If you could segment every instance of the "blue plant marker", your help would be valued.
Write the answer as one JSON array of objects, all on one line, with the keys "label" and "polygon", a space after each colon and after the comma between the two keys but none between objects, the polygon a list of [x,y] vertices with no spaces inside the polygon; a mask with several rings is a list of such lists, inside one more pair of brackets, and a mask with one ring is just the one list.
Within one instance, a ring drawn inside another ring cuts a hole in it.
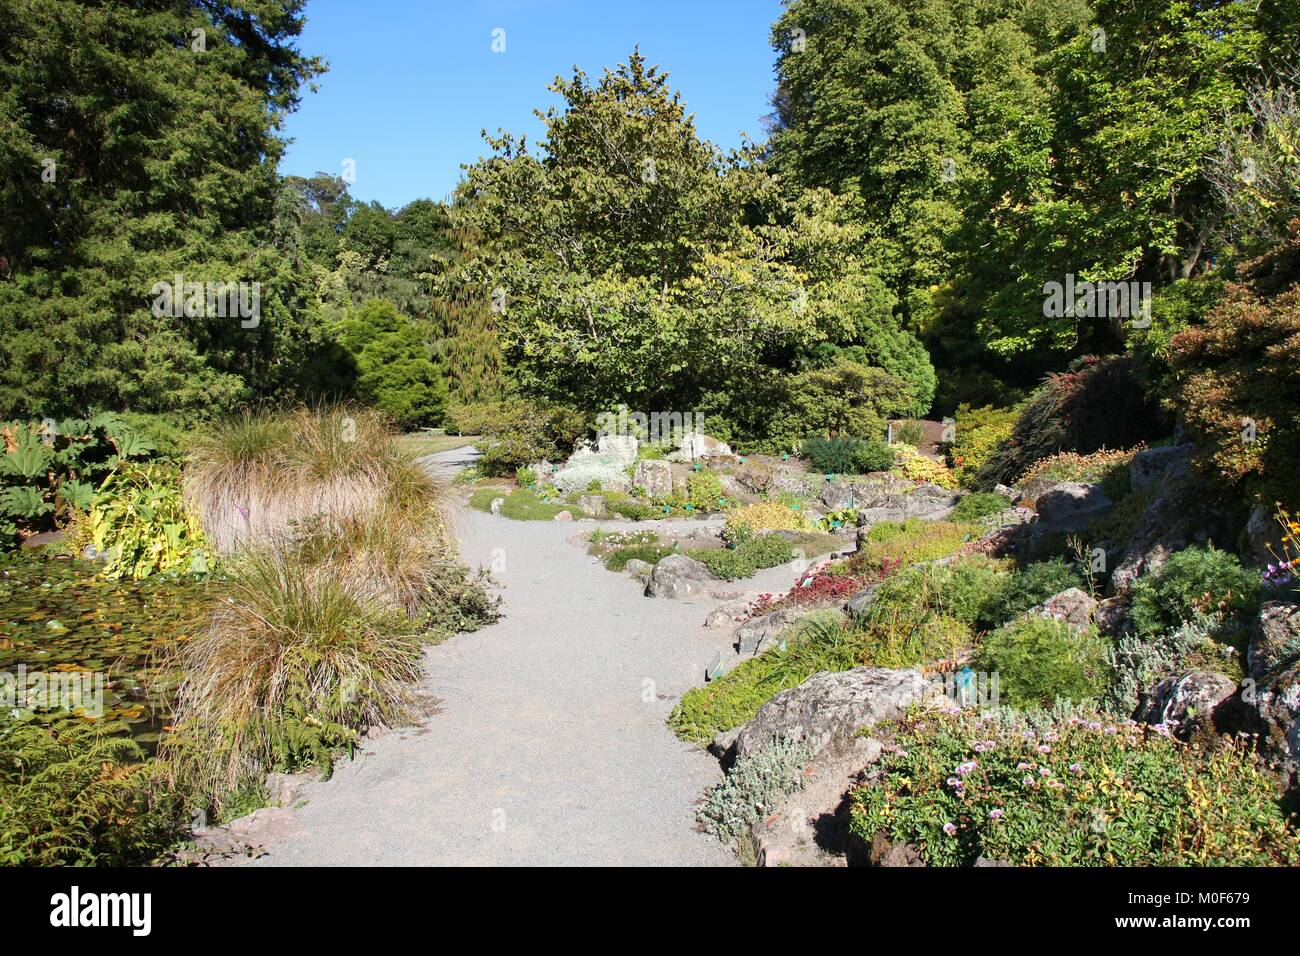
[{"label": "blue plant marker", "polygon": [[697,472],[701,471],[702,466],[698,463],[692,463],[692,470]]},{"label": "blue plant marker", "polygon": [[671,510],[670,506],[665,505],[664,507],[663,505],[663,511],[665,514],[669,514]]},{"label": "blue plant marker", "polygon": [[719,506],[724,507],[729,503],[725,497],[718,498]]},{"label": "blue plant marker", "polygon": [[694,508],[693,504],[688,503],[684,505],[686,512],[690,513],[693,512]]},{"label": "blue plant marker", "polygon": [[791,504],[791,509],[796,511],[801,510],[802,505],[798,502]]},{"label": "blue plant marker", "polygon": [[835,478],[835,474],[827,474],[825,477],[827,482],[833,482]]},{"label": "blue plant marker", "polygon": [[721,677],[723,673],[723,669],[721,653],[719,652],[710,663],[706,671],[706,681],[710,681],[715,680]]}]

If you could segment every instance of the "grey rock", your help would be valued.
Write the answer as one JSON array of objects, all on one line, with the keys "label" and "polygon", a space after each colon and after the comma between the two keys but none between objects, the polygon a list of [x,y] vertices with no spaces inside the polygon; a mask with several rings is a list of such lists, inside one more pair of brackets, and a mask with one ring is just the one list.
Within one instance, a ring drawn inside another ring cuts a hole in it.
[{"label": "grey rock", "polygon": [[829,511],[840,511],[854,507],[854,485],[846,483],[833,482],[827,484],[823,490],[820,499],[825,508]]},{"label": "grey rock", "polygon": [[768,648],[789,625],[811,612],[814,608],[806,607],[780,609],[744,622],[732,633],[739,655],[752,655]]},{"label": "grey rock", "polygon": [[1277,762],[1279,771],[1289,779],[1292,788],[1300,789],[1300,666],[1294,665],[1261,687],[1251,688],[1249,693],[1243,692],[1243,698],[1254,707],[1261,731],[1264,752]]},{"label": "grey rock", "polygon": [[1252,633],[1247,656],[1250,674],[1258,680],[1269,674],[1294,663],[1300,656],[1300,604],[1272,600],[1262,605],[1253,623]]},{"label": "grey rock", "polygon": [[1139,452],[1134,456],[1130,466],[1130,481],[1132,490],[1138,491],[1161,479],[1172,466],[1185,463],[1190,460],[1192,449],[1190,444],[1147,449]]},{"label": "grey rock", "polygon": [[644,459],[636,463],[633,480],[635,486],[643,489],[648,497],[656,500],[670,496],[673,489],[673,474],[672,465],[668,461]]},{"label": "grey rock", "polygon": [[574,520],[572,513],[568,511],[559,511],[552,520],[562,522],[570,522]]},{"label": "grey rock", "polygon": [[645,579],[648,578],[653,571],[654,565],[646,561],[639,559],[629,559],[626,563],[624,568],[625,572],[634,577]]},{"label": "grey rock", "polygon": [[1260,505],[1252,508],[1246,526],[1246,534],[1252,554],[1259,563],[1265,565],[1276,563],[1279,555],[1283,554],[1281,527],[1275,519],[1271,510]]},{"label": "grey rock", "polygon": [[654,567],[645,591],[646,596],[673,599],[679,599],[706,593],[712,583],[718,580],[702,562],[681,554],[673,554],[663,558]]},{"label": "grey rock", "polygon": [[878,582],[867,586],[855,594],[845,603],[845,611],[853,617],[861,617],[874,601],[876,593],[882,582]]},{"label": "grey rock", "polygon": [[580,496],[578,500],[578,506],[584,515],[591,517],[600,517],[606,515],[606,503],[603,496],[596,494]]},{"label": "grey rock", "polygon": [[638,450],[638,440],[635,436],[627,435],[600,435],[598,439],[597,449],[599,453],[605,453],[617,456],[624,465],[631,464],[637,460]]},{"label": "grey rock", "polygon": [[736,626],[737,618],[746,613],[753,598],[749,597],[741,597],[724,603],[711,612],[706,618],[705,626],[709,628],[724,628]]},{"label": "grey rock", "polygon": [[1069,588],[1052,596],[1042,603],[1026,612],[1025,616],[1035,615],[1064,621],[1078,631],[1085,631],[1091,623],[1099,603],[1087,593],[1077,588]]},{"label": "grey rock", "polygon": [[1130,616],[1131,605],[1127,596],[1114,596],[1100,601],[1094,613],[1094,618],[1100,631],[1109,637],[1116,638],[1128,633],[1131,627]]},{"label": "grey rock", "polygon": [[857,668],[841,672],[818,672],[798,687],[781,692],[763,705],[752,719],[742,726],[733,745],[736,758],[759,752],[773,740],[781,738],[804,742],[814,754],[865,754],[872,749],[868,739],[858,736],[858,731],[904,714],[911,702],[929,697],[928,685],[919,670],[893,670],[882,668]]},{"label": "grey rock", "polygon": [[1013,502],[1019,499],[1020,495],[1015,489],[1000,483],[994,486],[993,491]]},{"label": "grey rock", "polygon": [[[1217,707],[1236,693],[1238,684],[1223,674],[1194,670],[1167,677],[1148,691],[1139,707],[1137,719],[1150,724],[1158,724],[1171,720],[1186,725],[1209,719]],[[1179,732],[1186,733],[1187,727],[1181,727]]]},{"label": "grey rock", "polygon": [[1097,485],[1074,482],[1058,482],[1035,498],[1035,507],[1039,517],[1039,526],[1045,531],[1056,532],[1081,530],[1112,509],[1113,504]]},{"label": "grey rock", "polygon": [[1164,474],[1154,497],[1137,523],[1111,576],[1110,589],[1117,594],[1126,592],[1138,577],[1155,571],[1175,552],[1193,544],[1235,541],[1240,529],[1235,503],[1224,493],[1213,490],[1200,479],[1187,462],[1175,462]]},{"label": "grey rock", "polygon": [[493,499],[490,504],[490,512],[494,515],[500,515],[501,509],[504,504],[505,499],[499,497]]},{"label": "grey rock", "polygon": [[732,450],[728,444],[717,439],[699,432],[683,434],[679,447],[679,453],[691,459],[731,456]]}]

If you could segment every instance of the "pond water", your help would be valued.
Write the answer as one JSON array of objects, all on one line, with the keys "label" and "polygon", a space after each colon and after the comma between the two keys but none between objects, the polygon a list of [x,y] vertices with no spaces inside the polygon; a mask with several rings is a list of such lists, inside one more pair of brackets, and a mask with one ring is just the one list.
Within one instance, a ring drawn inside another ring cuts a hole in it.
[{"label": "pond water", "polygon": [[159,575],[140,581],[108,581],[99,576],[100,564],[50,556],[38,551],[0,556],[0,681],[0,719],[47,720],[72,717],[125,724],[134,738],[151,750],[158,739],[177,677],[160,669],[164,653],[192,635],[218,584],[177,575]]}]

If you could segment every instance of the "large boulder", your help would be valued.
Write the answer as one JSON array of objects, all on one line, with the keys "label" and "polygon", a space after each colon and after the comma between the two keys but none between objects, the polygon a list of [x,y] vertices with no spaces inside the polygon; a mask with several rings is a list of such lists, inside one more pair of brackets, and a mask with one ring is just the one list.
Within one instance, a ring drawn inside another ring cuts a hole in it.
[{"label": "large boulder", "polygon": [[808,606],[779,609],[743,622],[734,630],[733,635],[738,654],[743,655],[753,655],[765,650],[778,639],[779,635],[791,624],[810,613],[814,608]]},{"label": "large boulder", "polygon": [[624,571],[630,576],[645,580],[653,573],[654,567],[651,563],[640,559],[630,559],[625,563]]},{"label": "large boulder", "polygon": [[1115,564],[1110,583],[1112,593],[1126,593],[1139,576],[1151,573],[1163,565],[1170,555],[1192,544],[1204,544],[1210,541],[1229,544],[1236,540],[1241,524],[1240,507],[1226,492],[1215,490],[1200,479],[1188,462],[1174,462],[1160,479],[1157,492],[1136,524],[1122,555]]},{"label": "large boulder", "polygon": [[774,739],[801,741],[817,756],[855,756],[873,760],[879,750],[879,743],[860,736],[858,732],[882,721],[902,717],[913,701],[928,699],[933,693],[920,671],[864,667],[841,672],[819,672],[797,687],[783,691],[764,704],[753,717],[736,732],[731,748],[737,759],[760,752]]},{"label": "large boulder", "polygon": [[598,436],[597,452],[607,454],[619,460],[624,467],[631,464],[637,460],[638,452],[638,439],[630,435],[606,435]]},{"label": "large boulder", "polygon": [[606,504],[604,496],[597,494],[579,496],[577,504],[580,510],[588,517],[603,517],[606,513]]},{"label": "large boulder", "polygon": [[1242,696],[1246,703],[1254,708],[1260,729],[1262,749],[1277,765],[1279,771],[1289,782],[1294,791],[1300,788],[1300,665],[1294,665],[1256,686],[1248,685]]},{"label": "large boulder", "polygon": [[1184,464],[1190,460],[1193,445],[1188,444],[1142,450],[1135,454],[1130,465],[1130,483],[1133,491],[1138,491],[1160,480],[1172,466]]},{"label": "large boulder", "polygon": [[1034,615],[1064,621],[1079,632],[1088,628],[1098,607],[1098,602],[1090,595],[1078,588],[1072,587],[1054,595],[1035,607],[1026,612],[1025,616]]},{"label": "large boulder", "polygon": [[643,489],[649,499],[656,500],[669,497],[673,489],[673,474],[671,462],[659,460],[645,459],[637,462],[633,477],[633,484],[637,487]]},{"label": "large boulder", "polygon": [[854,506],[854,485],[847,483],[831,482],[826,484],[820,497],[821,502],[828,511],[838,511],[850,509]]},{"label": "large boulder", "polygon": [[718,580],[704,563],[682,554],[671,554],[657,562],[650,576],[645,592],[646,596],[673,599],[679,599],[707,593]]},{"label": "large boulder", "polygon": [[1181,734],[1186,735],[1192,727],[1210,720],[1218,707],[1234,696],[1238,688],[1237,682],[1222,674],[1208,671],[1191,670],[1164,678],[1145,694],[1138,710],[1137,719],[1155,725],[1176,721]]},{"label": "large boulder", "polygon": [[1258,681],[1267,675],[1289,666],[1300,658],[1300,604],[1277,601],[1270,601],[1262,605],[1254,621],[1247,657],[1250,675]]},{"label": "large boulder", "polygon": [[1081,530],[1110,511],[1114,505],[1097,485],[1077,482],[1058,482],[1035,497],[1035,508],[1039,517],[1038,528],[1041,533],[1053,533]]},{"label": "large boulder", "polygon": [[960,493],[928,483],[918,485],[891,476],[852,486],[854,493],[853,505],[858,509],[857,523],[860,533],[886,521],[902,521],[912,517],[927,520],[939,520],[947,517],[959,499]]},{"label": "large boulder", "polygon": [[1275,518],[1272,510],[1259,504],[1251,510],[1246,526],[1247,538],[1252,555],[1262,565],[1275,564],[1284,553],[1282,537],[1282,527]]},{"label": "large boulder", "polygon": [[845,605],[845,612],[854,617],[859,617],[863,615],[875,600],[876,593],[883,582],[876,582],[866,586],[849,598]]},{"label": "large boulder", "polygon": [[684,434],[681,439],[678,450],[681,455],[692,460],[706,458],[732,456],[732,450],[727,443],[699,432],[690,432]]}]

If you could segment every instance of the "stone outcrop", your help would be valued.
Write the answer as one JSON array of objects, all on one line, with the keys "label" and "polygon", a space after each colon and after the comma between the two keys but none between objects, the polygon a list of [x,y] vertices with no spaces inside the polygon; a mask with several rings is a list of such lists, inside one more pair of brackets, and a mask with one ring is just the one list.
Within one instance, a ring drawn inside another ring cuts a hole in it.
[{"label": "stone outcrop", "polygon": [[762,750],[774,739],[801,741],[817,756],[852,755],[867,762],[879,754],[879,742],[859,735],[858,731],[872,727],[878,722],[902,716],[913,701],[930,698],[932,691],[920,671],[877,668],[856,668],[841,672],[819,672],[797,687],[783,691],[765,703],[751,720],[739,729],[730,748],[737,759]]},{"label": "stone outcrop", "polygon": [[702,562],[681,554],[672,554],[661,559],[654,567],[645,591],[646,596],[671,599],[680,599],[708,593],[711,587],[718,580]]}]

